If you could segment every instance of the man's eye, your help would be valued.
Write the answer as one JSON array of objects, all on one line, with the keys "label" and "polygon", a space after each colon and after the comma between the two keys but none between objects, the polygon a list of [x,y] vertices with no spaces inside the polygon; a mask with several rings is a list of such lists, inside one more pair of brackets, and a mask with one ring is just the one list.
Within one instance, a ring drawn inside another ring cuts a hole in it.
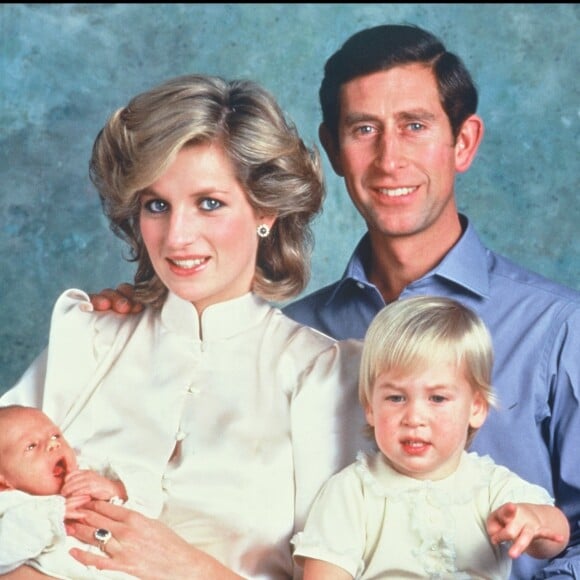
[{"label": "man's eye", "polygon": [[220,208],[223,204],[219,201],[213,198],[205,198],[200,201],[200,208],[205,211],[213,211]]},{"label": "man's eye", "polygon": [[26,446],[26,451],[30,451],[34,450],[37,446],[37,444],[35,443],[31,443]]},{"label": "man's eye", "polygon": [[372,133],[374,129],[373,128],[372,126],[368,125],[363,125],[355,128],[355,133],[363,135],[367,135]]},{"label": "man's eye", "polygon": [[162,213],[168,210],[168,204],[161,200],[157,199],[153,199],[148,201],[143,204],[144,209],[151,213]]},{"label": "man's eye", "polygon": [[52,435],[51,435],[50,439],[53,440],[59,440],[61,438],[61,434],[60,433],[56,433]]},{"label": "man's eye", "polygon": [[408,128],[413,132],[421,131],[424,127],[423,124],[422,124],[418,122],[408,123]]}]

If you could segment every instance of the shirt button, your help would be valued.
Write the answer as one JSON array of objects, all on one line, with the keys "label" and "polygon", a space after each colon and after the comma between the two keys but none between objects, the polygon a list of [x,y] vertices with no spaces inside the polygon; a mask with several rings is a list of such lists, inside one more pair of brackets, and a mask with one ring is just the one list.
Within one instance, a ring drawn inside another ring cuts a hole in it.
[{"label": "shirt button", "polygon": [[190,385],[188,388],[188,392],[196,396],[200,394],[201,391],[200,388],[193,385]]},{"label": "shirt button", "polygon": [[176,441],[181,441],[186,438],[187,435],[184,431],[180,430],[179,430],[176,435]]},{"label": "shirt button", "polygon": [[364,289],[365,287],[365,285],[361,282],[357,282],[357,285],[359,289]]}]

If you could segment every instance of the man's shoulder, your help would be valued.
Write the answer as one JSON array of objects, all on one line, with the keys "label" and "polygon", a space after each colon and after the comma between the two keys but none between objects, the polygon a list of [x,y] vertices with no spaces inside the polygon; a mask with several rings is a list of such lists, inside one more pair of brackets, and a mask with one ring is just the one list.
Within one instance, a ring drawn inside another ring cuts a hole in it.
[{"label": "man's shoulder", "polygon": [[[497,289],[503,294],[509,290],[513,297],[517,299],[528,296],[552,302],[568,303],[572,307],[580,308],[580,292],[570,287],[551,279],[515,262],[503,255],[490,251],[491,261],[490,275],[497,283]],[[496,285],[492,285],[492,291]]]},{"label": "man's shoulder", "polygon": [[295,319],[295,315],[307,311],[311,311],[320,307],[326,304],[340,283],[340,280],[339,280],[305,295],[292,302],[283,308],[284,313]]}]

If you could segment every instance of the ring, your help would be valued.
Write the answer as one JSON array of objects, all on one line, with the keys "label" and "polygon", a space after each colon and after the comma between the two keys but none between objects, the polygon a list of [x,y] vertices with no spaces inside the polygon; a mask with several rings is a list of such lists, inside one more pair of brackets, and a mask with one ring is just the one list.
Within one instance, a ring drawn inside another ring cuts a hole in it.
[{"label": "ring", "polygon": [[105,546],[112,537],[112,533],[108,530],[103,528],[97,528],[94,532],[94,537],[96,541],[97,539],[99,549],[104,552],[105,550]]}]

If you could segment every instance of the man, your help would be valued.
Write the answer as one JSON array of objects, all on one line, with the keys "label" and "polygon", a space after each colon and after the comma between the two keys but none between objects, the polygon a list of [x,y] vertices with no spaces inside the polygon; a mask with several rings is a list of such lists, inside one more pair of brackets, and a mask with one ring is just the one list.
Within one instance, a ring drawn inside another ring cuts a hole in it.
[{"label": "man", "polygon": [[459,300],[480,314],[492,332],[495,352],[494,385],[500,402],[471,447],[549,490],[569,518],[572,536],[569,549],[549,564],[523,557],[514,563],[513,579],[580,577],[580,463],[576,446],[580,438],[580,294],[521,268],[483,246],[470,222],[457,211],[454,189],[455,174],[469,169],[483,135],[483,122],[476,114],[477,92],[462,62],[429,33],[411,26],[379,26],[356,33],[327,61],[320,91],[323,119],[319,136],[336,173],[343,176],[350,196],[369,229],[354,251],[342,279],[286,307],[286,314],[337,338],[362,337],[373,317],[384,304],[401,297],[423,294],[447,296]]},{"label": "man", "polygon": [[[478,95],[465,65],[430,33],[412,26],[383,25],[357,32],[327,61],[320,91],[323,120],[318,134],[336,173],[344,178],[349,195],[366,222],[368,231],[359,243],[340,280],[288,306],[286,314],[337,338],[362,338],[375,314],[387,303],[405,296],[431,294],[455,298],[475,310],[487,324],[493,336],[495,355],[494,385],[500,404],[478,434],[471,449],[487,455],[527,479],[546,488],[570,520],[571,544],[560,556],[547,563],[523,556],[514,563],[512,578],[580,578],[580,464],[576,447],[580,437],[580,294],[523,269],[483,246],[468,218],[458,213],[454,190],[455,174],[469,169],[485,131],[482,120],[476,115]],[[122,312],[127,303],[113,306]]]}]

